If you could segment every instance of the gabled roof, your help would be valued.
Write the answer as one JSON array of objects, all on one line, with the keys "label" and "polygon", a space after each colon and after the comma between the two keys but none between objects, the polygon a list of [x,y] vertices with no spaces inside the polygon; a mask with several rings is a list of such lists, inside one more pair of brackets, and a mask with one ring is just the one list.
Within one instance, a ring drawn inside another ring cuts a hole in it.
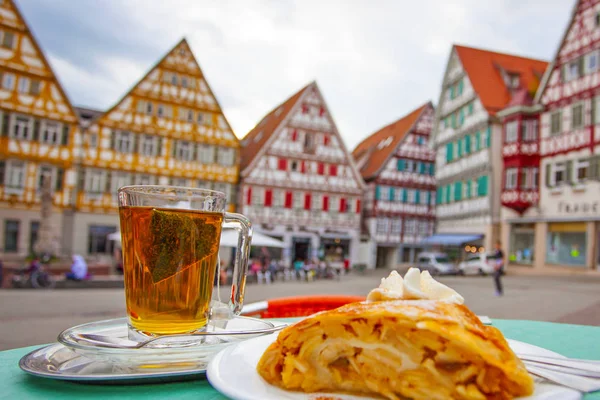
[{"label": "gabled roof", "polygon": [[[408,133],[412,128],[424,111],[429,107],[433,108],[432,103],[428,102],[396,121],[384,127],[371,135],[358,144],[352,153],[355,160],[359,165],[361,174],[364,180],[374,178]],[[366,157],[366,162],[359,162],[365,157]]]},{"label": "gabled roof", "polygon": [[502,70],[508,73],[519,73],[521,87],[533,92],[537,89],[548,64],[548,62],[540,60],[468,47],[457,45],[453,45],[458,57],[474,89],[487,112],[492,115],[507,106],[511,100],[511,92],[506,86],[502,74]]},{"label": "gabled roof", "polygon": [[258,153],[288,114],[303,93],[314,82],[311,82],[275,108],[270,112],[249,132],[245,136],[242,140],[241,161],[240,170],[242,171],[248,167]]}]

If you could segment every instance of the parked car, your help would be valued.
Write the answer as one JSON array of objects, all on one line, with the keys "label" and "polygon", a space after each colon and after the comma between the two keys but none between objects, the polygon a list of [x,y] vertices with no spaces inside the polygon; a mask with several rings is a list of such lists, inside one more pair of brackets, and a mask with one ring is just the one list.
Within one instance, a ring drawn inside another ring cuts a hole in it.
[{"label": "parked car", "polygon": [[426,252],[418,254],[417,259],[416,267],[421,270],[425,270],[429,271],[431,275],[448,274],[456,274],[457,270],[454,264],[450,260],[446,254],[442,253],[437,253]]},{"label": "parked car", "polygon": [[494,254],[476,253],[477,254],[468,255],[466,259],[459,264],[459,273],[467,275],[470,274],[476,274],[485,275],[493,273],[497,258]]}]

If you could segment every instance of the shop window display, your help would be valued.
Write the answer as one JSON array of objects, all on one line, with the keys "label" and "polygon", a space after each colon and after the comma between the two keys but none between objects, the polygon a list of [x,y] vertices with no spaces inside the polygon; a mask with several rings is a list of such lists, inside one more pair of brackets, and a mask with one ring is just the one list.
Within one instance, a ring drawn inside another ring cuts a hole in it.
[{"label": "shop window display", "polygon": [[535,237],[533,229],[523,228],[513,228],[512,234],[510,239],[509,258],[509,262],[519,264],[533,264],[534,256],[534,243]]},{"label": "shop window display", "polygon": [[584,226],[578,228],[564,224],[556,224],[556,226],[550,225],[547,237],[546,258],[547,263],[552,264],[578,266],[586,266],[586,251],[587,239]]}]

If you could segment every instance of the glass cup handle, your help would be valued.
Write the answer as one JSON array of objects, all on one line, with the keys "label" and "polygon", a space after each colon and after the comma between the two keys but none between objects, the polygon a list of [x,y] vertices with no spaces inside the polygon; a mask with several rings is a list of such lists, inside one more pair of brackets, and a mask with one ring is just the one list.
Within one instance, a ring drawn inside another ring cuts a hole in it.
[{"label": "glass cup handle", "polygon": [[226,212],[224,217],[223,228],[232,228],[236,230],[239,236],[237,246],[235,250],[234,267],[231,292],[229,300],[229,306],[234,315],[239,315],[243,306],[246,277],[251,240],[253,231],[251,222],[244,216],[240,214]]}]

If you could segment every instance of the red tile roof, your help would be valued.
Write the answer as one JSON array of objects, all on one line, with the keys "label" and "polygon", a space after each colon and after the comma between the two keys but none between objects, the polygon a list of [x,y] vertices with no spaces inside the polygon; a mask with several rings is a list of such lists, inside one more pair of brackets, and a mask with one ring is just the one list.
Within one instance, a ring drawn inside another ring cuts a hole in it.
[{"label": "red tile roof", "polygon": [[299,99],[304,91],[315,82],[311,82],[275,108],[264,117],[251,131],[246,134],[242,140],[241,159],[241,171],[248,167],[261,148],[265,145],[268,140],[288,114],[295,104]]},{"label": "red tile roof", "polygon": [[489,114],[493,115],[508,105],[511,99],[511,93],[506,86],[502,76],[502,71],[519,74],[521,87],[535,93],[539,85],[548,63],[545,61],[473,48],[455,45],[454,48],[464,68],[475,91]]},{"label": "red tile roof", "polygon": [[[432,103],[428,102],[405,116],[374,133],[357,145],[352,154],[356,163],[360,163],[360,160],[367,156],[367,160],[360,167],[360,173],[365,180],[375,177],[402,140],[414,125],[424,110],[429,107],[433,108]],[[393,138],[390,144],[382,147],[377,145],[389,137]]]}]

